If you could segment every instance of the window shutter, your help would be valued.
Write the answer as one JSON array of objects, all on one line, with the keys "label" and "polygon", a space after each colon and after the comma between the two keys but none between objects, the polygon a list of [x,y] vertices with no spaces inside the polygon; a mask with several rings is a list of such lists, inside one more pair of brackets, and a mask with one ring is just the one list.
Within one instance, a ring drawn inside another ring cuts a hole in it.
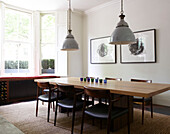
[{"label": "window shutter", "polygon": [[56,28],[57,32],[56,31],[57,35],[57,57],[55,66],[56,68],[56,75],[63,76],[67,76],[67,53],[66,51],[62,51],[60,50],[62,46],[65,39],[67,33],[66,20],[66,12],[64,11],[61,11],[59,12],[56,13],[57,22],[56,20],[57,30]]}]

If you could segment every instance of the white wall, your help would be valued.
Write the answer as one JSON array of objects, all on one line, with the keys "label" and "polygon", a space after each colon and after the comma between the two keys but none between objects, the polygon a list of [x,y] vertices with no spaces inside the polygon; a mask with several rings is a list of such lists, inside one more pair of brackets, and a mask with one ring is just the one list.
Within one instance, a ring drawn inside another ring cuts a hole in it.
[{"label": "white wall", "polygon": [[[170,2],[169,0],[125,0],[124,8],[126,17],[125,18],[129,25],[132,30],[135,31],[145,30],[155,28],[157,36],[156,35],[157,49],[157,63],[141,64],[120,64],[120,46],[117,47],[117,64],[90,64],[90,39],[98,37],[110,36],[119,20],[120,9],[120,3],[112,4],[108,6],[104,7],[92,12],[87,12],[86,16],[84,16],[84,32],[83,36],[84,38],[83,43],[84,41],[83,52],[83,68],[84,76],[109,77],[114,77],[123,78],[123,80],[128,81],[132,78],[151,79],[155,83],[170,83],[170,59],[169,61],[170,53],[170,45],[169,41],[170,37],[169,29],[170,15],[169,16],[170,10],[169,6]],[[169,91],[162,94],[158,95],[154,97],[154,103],[159,104],[166,105],[170,105],[170,93]]]},{"label": "white wall", "polygon": [[83,33],[83,15],[80,11],[80,13],[75,11],[74,13],[73,11],[72,18],[72,33],[79,46],[79,50],[77,51],[72,51],[68,52],[68,76],[76,77],[80,77],[82,74],[82,66],[83,62],[82,61],[83,45],[83,39],[82,41]]}]

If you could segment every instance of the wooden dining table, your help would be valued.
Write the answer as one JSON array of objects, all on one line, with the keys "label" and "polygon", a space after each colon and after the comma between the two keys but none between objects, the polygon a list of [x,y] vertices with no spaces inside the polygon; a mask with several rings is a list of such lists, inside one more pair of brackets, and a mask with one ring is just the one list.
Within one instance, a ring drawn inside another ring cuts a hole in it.
[{"label": "wooden dining table", "polygon": [[[111,93],[118,95],[125,95],[124,99],[123,99],[119,102],[115,104],[117,106],[126,107],[127,101],[127,96],[130,96],[130,117],[131,123],[133,120],[133,96],[144,97],[152,97],[159,94],[164,92],[170,90],[170,84],[151,83],[138,82],[122,81],[111,80],[107,80],[107,83],[101,82],[103,83],[98,82],[97,84],[94,80],[94,82],[80,81],[80,78],[72,77],[69,77],[65,78],[59,78],[41,79],[35,79],[34,82],[48,82],[51,84],[55,85],[59,84],[70,85],[74,85],[74,87],[80,89],[84,89],[84,86],[96,89],[109,90],[110,90]],[[114,130],[117,130],[121,128],[127,124],[126,116],[122,117],[119,117],[121,118],[114,120]]]},{"label": "wooden dining table", "polygon": [[98,89],[105,89],[110,90],[111,93],[113,93],[125,95],[132,96],[147,97],[151,97],[164,92],[170,90],[170,84],[151,83],[138,82],[120,81],[107,80],[107,81],[106,85],[105,83],[88,82],[80,81],[80,78],[73,77],[70,77],[66,78],[58,78],[40,79],[35,79],[34,82],[48,82],[55,85],[57,84],[74,85],[75,88],[83,89],[84,87],[85,86]]}]

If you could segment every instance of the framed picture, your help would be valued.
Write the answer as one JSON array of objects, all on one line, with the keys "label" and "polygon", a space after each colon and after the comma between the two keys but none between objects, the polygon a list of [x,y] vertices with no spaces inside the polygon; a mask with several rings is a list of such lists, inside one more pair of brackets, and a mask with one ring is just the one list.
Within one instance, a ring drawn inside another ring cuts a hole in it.
[{"label": "framed picture", "polygon": [[110,40],[110,36],[106,36],[108,37],[104,37],[92,39],[90,41],[90,60],[91,64],[115,64],[116,62],[116,46],[114,45],[109,44]]},{"label": "framed picture", "polygon": [[156,29],[149,29],[151,30],[146,30],[142,31],[134,32],[136,40],[136,42],[135,44],[125,45],[121,45],[120,48],[120,62],[123,63],[156,63]]}]

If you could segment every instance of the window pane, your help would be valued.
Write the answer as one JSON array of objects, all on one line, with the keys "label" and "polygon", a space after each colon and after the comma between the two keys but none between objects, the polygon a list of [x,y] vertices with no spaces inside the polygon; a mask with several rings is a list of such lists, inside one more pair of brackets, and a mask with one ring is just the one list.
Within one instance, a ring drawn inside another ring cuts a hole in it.
[{"label": "window pane", "polygon": [[27,14],[20,14],[20,17],[18,31],[19,29],[18,34],[18,39],[21,41],[28,42],[30,38],[31,30],[31,16]]},{"label": "window pane", "polygon": [[4,54],[5,68],[5,73],[18,73],[18,59],[17,61],[18,57],[18,49],[17,44],[13,43],[5,43],[4,50]]},{"label": "window pane", "polygon": [[6,8],[5,13],[5,40],[9,40],[20,41],[28,42],[30,38],[31,28],[31,14],[20,12],[15,10],[9,9]]},{"label": "window pane", "polygon": [[43,14],[41,17],[41,64],[42,70],[41,68],[42,74],[47,73],[47,74],[52,73],[54,73],[55,67],[56,48],[55,46],[56,40],[56,31],[55,16],[52,14]]},{"label": "window pane", "polygon": [[18,30],[17,25],[18,27],[17,23],[18,25],[18,18],[19,20],[18,14],[14,13],[16,12],[9,9],[6,9],[5,12],[5,39],[8,40],[17,40],[18,38]]},{"label": "window pane", "polygon": [[52,29],[53,30],[49,29],[42,29],[41,32],[41,43],[54,43],[55,41],[55,31]]},{"label": "window pane", "polygon": [[31,48],[30,45],[32,44],[19,44],[18,47],[18,53],[19,67],[19,73],[29,73],[30,72],[29,69],[29,62],[31,62],[31,58],[30,60],[31,54],[30,56],[31,52]]},{"label": "window pane", "polygon": [[31,14],[20,11],[15,10],[6,8],[5,11],[5,35],[4,54],[4,61],[3,61],[5,64],[5,73],[30,73],[30,63],[32,59],[31,53],[32,45],[29,43],[33,42],[31,41],[32,23],[32,16]]},{"label": "window pane", "polygon": [[55,51],[56,47],[55,49],[55,44],[41,44],[41,58],[44,59],[49,59],[54,58],[56,54],[56,49]]},{"label": "window pane", "polygon": [[5,50],[4,54],[5,68],[5,73],[29,73],[29,69],[30,55],[30,44],[26,44],[10,43],[6,43],[5,46],[4,50]]},{"label": "window pane", "polygon": [[41,56],[42,58],[41,63],[42,67],[42,71],[43,75],[45,73],[55,73],[54,68],[55,70],[55,59],[56,53],[55,48],[55,44],[41,44]]},{"label": "window pane", "polygon": [[4,48],[4,58],[5,60],[9,60],[16,61],[18,58],[18,47],[16,43],[5,43]]},{"label": "window pane", "polygon": [[44,14],[46,15],[42,15],[41,20],[41,28],[44,29],[55,29],[55,16],[51,14]]},{"label": "window pane", "polygon": [[41,19],[41,43],[55,43],[56,39],[55,36],[56,38],[55,34],[56,30],[55,32],[55,16],[51,14],[46,14],[42,16]]},{"label": "window pane", "polygon": [[27,60],[28,62],[30,55],[31,51],[30,53],[31,49],[30,51],[30,44],[18,44],[18,60],[25,61],[23,60]]}]

